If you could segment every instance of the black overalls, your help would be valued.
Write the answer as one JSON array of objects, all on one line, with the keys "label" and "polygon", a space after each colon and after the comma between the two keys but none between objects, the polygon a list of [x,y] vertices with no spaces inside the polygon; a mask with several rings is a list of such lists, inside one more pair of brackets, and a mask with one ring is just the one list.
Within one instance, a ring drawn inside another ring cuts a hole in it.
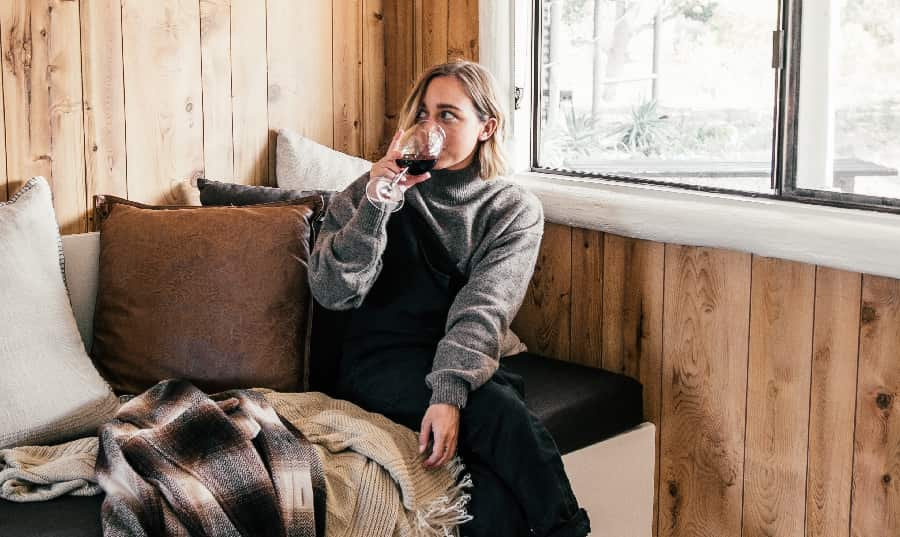
[{"label": "black overalls", "polygon": [[[351,311],[343,339],[338,388],[339,396],[418,431],[432,395],[424,380],[431,369],[438,342],[443,338],[450,305],[464,283],[446,250],[413,208],[408,205],[392,215],[387,226],[388,238],[381,273],[360,307]],[[469,509],[474,519],[462,527],[462,535],[495,537],[529,535],[586,536],[589,527],[586,513],[578,508],[554,441],[540,422],[524,406],[521,378],[500,368],[488,383],[469,394],[466,406],[461,411],[458,451],[474,481]]]}]

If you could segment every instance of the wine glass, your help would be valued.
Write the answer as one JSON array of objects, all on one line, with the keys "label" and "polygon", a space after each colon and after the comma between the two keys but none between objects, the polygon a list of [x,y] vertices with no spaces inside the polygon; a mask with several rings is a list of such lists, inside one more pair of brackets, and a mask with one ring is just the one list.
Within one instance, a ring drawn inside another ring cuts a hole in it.
[{"label": "wine glass", "polygon": [[370,179],[366,189],[366,196],[372,204],[379,208],[388,207],[393,212],[399,211],[404,202],[404,189],[398,184],[407,174],[416,175],[424,174],[434,167],[444,144],[445,132],[437,123],[429,120],[421,121],[404,131],[394,148],[401,155],[395,160],[401,171],[393,179],[383,176]]}]

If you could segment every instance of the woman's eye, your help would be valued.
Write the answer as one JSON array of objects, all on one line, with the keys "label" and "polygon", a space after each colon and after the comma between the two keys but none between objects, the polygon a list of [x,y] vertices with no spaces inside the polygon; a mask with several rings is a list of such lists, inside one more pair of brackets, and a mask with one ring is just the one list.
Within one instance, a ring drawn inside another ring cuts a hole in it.
[{"label": "woman's eye", "polygon": [[427,117],[427,114],[425,110],[419,110],[417,113],[416,118],[419,119],[423,119]]},{"label": "woman's eye", "polygon": [[443,111],[440,116],[442,117],[440,118],[446,120],[450,120],[457,119],[455,115],[448,111]]}]

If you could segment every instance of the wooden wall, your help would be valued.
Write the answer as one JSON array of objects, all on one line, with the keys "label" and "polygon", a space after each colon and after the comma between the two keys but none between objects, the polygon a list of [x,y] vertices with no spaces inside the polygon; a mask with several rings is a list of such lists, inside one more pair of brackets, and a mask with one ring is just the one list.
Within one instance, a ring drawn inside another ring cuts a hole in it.
[{"label": "wooden wall", "polygon": [[623,372],[644,382],[645,416],[658,426],[657,536],[883,537],[900,534],[900,281],[729,251],[649,242],[547,223],[542,250],[530,289],[514,327],[531,349],[561,359]]},{"label": "wooden wall", "polygon": [[0,4],[0,134],[0,200],[4,200],[33,175],[44,175],[52,185],[58,218],[64,234],[91,230],[89,203],[95,193],[115,194],[150,203],[174,202],[178,182],[202,176],[252,184],[273,183],[274,129],[290,128],[333,148],[372,159],[379,158],[392,134],[402,100],[422,67],[454,57],[477,58],[477,0],[3,0]]}]

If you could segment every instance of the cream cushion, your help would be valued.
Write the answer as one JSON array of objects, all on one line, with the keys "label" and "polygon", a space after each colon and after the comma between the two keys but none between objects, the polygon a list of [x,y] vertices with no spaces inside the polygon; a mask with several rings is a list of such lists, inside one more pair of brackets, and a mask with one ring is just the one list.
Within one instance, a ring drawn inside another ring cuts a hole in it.
[{"label": "cream cushion", "polygon": [[64,282],[61,243],[49,185],[42,177],[30,179],[7,203],[0,203],[0,340],[0,448],[30,444],[49,443],[93,433],[99,425],[110,419],[118,407],[118,400],[94,368],[82,342]]},{"label": "cream cushion", "polygon": [[284,129],[278,131],[276,145],[276,181],[278,187],[299,190],[320,190],[341,191],[356,179],[371,169],[372,163],[364,159],[352,156],[332,149],[290,130]]}]

